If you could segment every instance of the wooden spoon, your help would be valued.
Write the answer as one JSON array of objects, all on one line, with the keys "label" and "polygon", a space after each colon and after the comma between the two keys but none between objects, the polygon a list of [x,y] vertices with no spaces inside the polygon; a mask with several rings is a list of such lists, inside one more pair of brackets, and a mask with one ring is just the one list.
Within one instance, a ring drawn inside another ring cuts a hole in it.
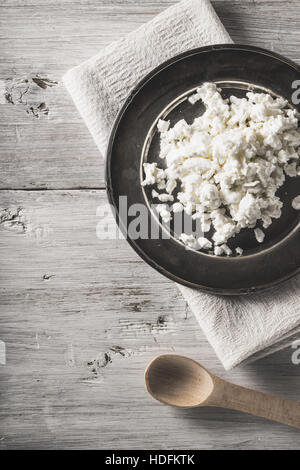
[{"label": "wooden spoon", "polygon": [[148,392],[156,399],[165,404],[182,408],[189,408],[203,406],[213,406],[233,409],[283,423],[300,429],[300,403],[249,389],[227,382],[214,375],[194,360],[183,356],[175,355],[159,355],[147,367],[145,373],[145,381]]}]

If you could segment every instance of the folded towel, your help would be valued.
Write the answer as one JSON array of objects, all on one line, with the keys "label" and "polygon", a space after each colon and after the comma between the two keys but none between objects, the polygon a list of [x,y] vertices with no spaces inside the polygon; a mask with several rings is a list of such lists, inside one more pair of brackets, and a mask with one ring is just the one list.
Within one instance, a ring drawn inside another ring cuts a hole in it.
[{"label": "folded towel", "polygon": [[[183,0],[166,10],[149,22],[127,36],[111,44],[89,60],[67,72],[63,80],[77,107],[103,156],[105,153],[111,127],[118,112],[132,88],[152,69],[173,56],[186,50],[211,44],[232,42],[208,0]],[[227,297],[210,294],[179,285],[180,290],[225,368],[229,369],[243,362],[267,355],[290,344],[300,332],[300,312],[297,307],[299,303],[300,275],[282,285],[264,293],[258,293],[246,296],[233,296]]]}]

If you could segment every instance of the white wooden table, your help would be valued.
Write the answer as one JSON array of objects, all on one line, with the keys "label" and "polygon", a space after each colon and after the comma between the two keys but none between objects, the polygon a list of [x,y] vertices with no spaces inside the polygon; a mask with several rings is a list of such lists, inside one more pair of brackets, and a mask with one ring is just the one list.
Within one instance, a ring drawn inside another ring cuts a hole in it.
[{"label": "white wooden table", "polygon": [[[113,40],[137,27],[174,2],[165,0],[29,0],[0,0],[0,108],[1,114],[0,137],[0,340],[6,342],[6,365],[0,365],[0,448],[45,449],[65,448],[166,449],[262,449],[299,449],[300,433],[294,429],[235,412],[210,409],[180,411],[160,405],[150,399],[144,390],[143,371],[148,361],[158,353],[174,351],[193,357],[218,374],[237,383],[299,400],[300,367],[291,363],[292,348],[287,349],[246,367],[225,373],[173,283],[162,277],[143,262],[124,241],[99,241],[96,237],[96,208],[106,203],[103,163],[97,149],[61,83],[62,74],[70,67],[89,57]],[[219,0],[212,3],[234,40],[275,50],[300,63],[300,1],[231,1]]]}]

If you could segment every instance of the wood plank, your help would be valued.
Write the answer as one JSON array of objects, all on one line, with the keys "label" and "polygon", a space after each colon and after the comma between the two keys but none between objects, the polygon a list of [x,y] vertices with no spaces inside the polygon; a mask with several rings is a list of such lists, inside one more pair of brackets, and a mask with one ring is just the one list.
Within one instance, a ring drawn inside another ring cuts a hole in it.
[{"label": "wood plank", "polygon": [[[61,82],[62,75],[69,68],[88,58],[110,42],[133,30],[173,3],[172,1],[148,0],[139,2],[125,0],[80,2],[69,0],[60,1],[54,0],[33,0],[25,3],[20,0],[10,0],[1,3],[0,64],[0,104],[1,115],[0,128],[1,135],[0,154],[0,188],[20,189],[45,188],[102,188],[104,184],[104,167],[96,147]],[[232,1],[216,0],[213,5],[235,42],[252,44],[275,50],[300,63],[299,49],[300,31],[300,1]],[[40,87],[34,80],[38,77],[58,82],[52,86]],[[5,98],[7,88],[12,89],[13,103]]]},{"label": "wood plank", "polygon": [[[225,373],[174,285],[142,262],[124,240],[97,240],[95,233],[97,222],[96,209],[106,205],[105,191],[68,191],[67,188],[103,188],[103,165],[99,153],[61,83],[61,77],[65,70],[96,53],[101,47],[134,29],[174,2],[162,0],[103,0],[99,1],[49,0],[3,0],[0,6],[0,109],[2,113],[0,128],[0,188],[22,188],[28,191],[0,191],[0,303],[1,313],[0,340],[5,341],[7,349],[7,365],[0,365],[0,448],[89,448],[234,449],[299,449],[299,437],[296,430],[234,412],[211,409],[178,411],[153,403],[144,390],[143,371],[146,364],[155,354],[173,351],[191,356],[219,375],[240,384],[299,400],[299,368],[291,362],[292,349],[287,349],[251,365]],[[271,48],[298,62],[300,1],[265,0],[247,1],[218,0],[212,4],[235,41]],[[29,191],[32,188],[65,188],[65,191]],[[13,89],[10,103],[4,96],[3,89]]]},{"label": "wood plank", "polygon": [[217,409],[177,410],[154,403],[144,390],[143,371],[148,361],[157,354],[172,351],[191,356],[216,373],[239,384],[282,395],[292,399],[299,399],[299,367],[291,363],[292,350],[288,349],[250,365],[225,373],[173,283],[155,272],[139,258],[124,240],[99,240],[96,236],[96,226],[100,219],[95,215],[98,206],[103,213],[107,206],[105,191],[0,191],[0,297],[1,313],[0,340],[5,341],[7,350],[7,364],[0,366],[0,409],[1,423],[0,448],[39,449],[67,448],[138,449],[148,448],[167,449],[260,449],[291,449],[299,447],[299,433],[294,429],[240,413]]}]

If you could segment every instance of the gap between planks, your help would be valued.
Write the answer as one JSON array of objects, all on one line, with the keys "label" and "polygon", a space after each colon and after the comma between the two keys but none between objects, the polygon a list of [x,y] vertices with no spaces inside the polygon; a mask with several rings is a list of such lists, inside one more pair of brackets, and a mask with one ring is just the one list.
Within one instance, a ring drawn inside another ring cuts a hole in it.
[{"label": "gap between planks", "polygon": [[106,186],[104,185],[100,185],[102,186],[92,187],[71,187],[51,188],[38,187],[36,188],[13,188],[9,187],[5,188],[0,188],[0,192],[7,191],[20,191],[29,192],[50,191],[54,192],[65,191],[92,191],[96,190],[97,191],[106,191]]}]

